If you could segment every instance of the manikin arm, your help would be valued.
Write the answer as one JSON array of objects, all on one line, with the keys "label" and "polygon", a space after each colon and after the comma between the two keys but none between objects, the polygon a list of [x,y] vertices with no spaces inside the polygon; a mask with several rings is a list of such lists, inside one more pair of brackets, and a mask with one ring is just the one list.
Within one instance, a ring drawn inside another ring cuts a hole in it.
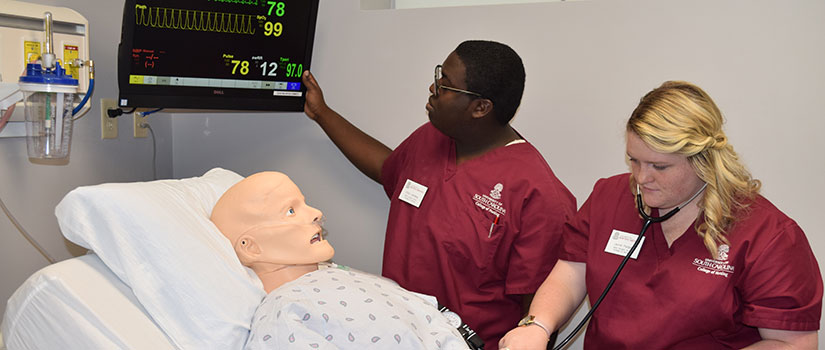
[{"label": "manikin arm", "polygon": [[322,91],[314,77],[309,71],[304,71],[303,82],[307,89],[306,103],[304,109],[306,115],[311,119],[317,122],[332,141],[351,162],[363,173],[375,181],[380,183],[381,170],[384,162],[392,152],[390,148],[354,126],[339,114],[326,105]]},{"label": "manikin arm", "polygon": [[[544,325],[551,331],[555,331],[566,322],[583,300],[586,294],[585,279],[586,265],[582,263],[559,260],[547,278],[536,293],[531,304],[529,313]],[[500,349],[506,347],[512,350],[520,350],[545,349],[548,341],[547,335],[542,328],[535,326],[518,327],[508,332],[499,344]]]}]

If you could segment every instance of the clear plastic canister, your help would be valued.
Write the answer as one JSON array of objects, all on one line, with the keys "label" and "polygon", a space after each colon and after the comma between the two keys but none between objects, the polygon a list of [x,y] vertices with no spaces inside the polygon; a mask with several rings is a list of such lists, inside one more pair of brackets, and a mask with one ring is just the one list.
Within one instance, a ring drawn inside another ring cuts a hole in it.
[{"label": "clear plastic canister", "polygon": [[24,94],[27,148],[29,158],[66,158],[69,153],[72,131],[72,113],[76,90],[76,86],[51,84],[29,84],[19,83],[21,90]]},{"label": "clear plastic canister", "polygon": [[45,68],[38,64],[27,64],[25,75],[19,78],[18,84],[24,95],[24,103],[27,137],[28,158],[49,159],[64,158],[68,156],[71,142],[73,103],[77,92],[78,82],[61,67],[60,63],[56,62],[54,68]]}]

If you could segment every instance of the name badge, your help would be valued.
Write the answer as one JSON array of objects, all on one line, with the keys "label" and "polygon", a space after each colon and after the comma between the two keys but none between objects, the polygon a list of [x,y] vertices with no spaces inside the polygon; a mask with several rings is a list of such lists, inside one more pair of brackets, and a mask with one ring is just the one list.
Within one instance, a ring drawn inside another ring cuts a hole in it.
[{"label": "name badge", "polygon": [[417,183],[409,179],[407,179],[403,189],[399,195],[399,199],[412,205],[418,208],[420,205],[428,189],[426,186]]},{"label": "name badge", "polygon": [[[638,236],[637,234],[634,234],[613,229],[607,244],[605,248],[605,252],[618,255],[623,257],[627,255]],[[637,259],[639,253],[644,243],[645,237],[642,238],[639,244],[636,248],[631,256],[632,259]]]}]

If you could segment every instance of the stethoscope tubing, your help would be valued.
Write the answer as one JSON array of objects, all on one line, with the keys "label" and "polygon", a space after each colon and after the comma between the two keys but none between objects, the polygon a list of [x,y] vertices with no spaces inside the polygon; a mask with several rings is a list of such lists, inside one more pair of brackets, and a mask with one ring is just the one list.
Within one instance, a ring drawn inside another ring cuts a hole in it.
[{"label": "stethoscope tubing", "polygon": [[[614,274],[597,300],[582,320],[570,334],[558,345],[553,350],[560,350],[571,340],[576,336],[583,326],[584,326],[595,311],[614,284],[630,257],[636,249],[642,239],[644,234],[650,225],[651,223],[665,221],[663,220],[655,221],[655,219],[662,219],[660,218],[653,218],[648,216],[645,221],[639,235],[628,252],[624,257]],[[667,214],[674,213],[680,209],[678,207]],[[665,219],[670,217],[666,215]]]},{"label": "stethoscope tubing", "polygon": [[634,243],[617,268],[612,277],[597,300],[585,316],[571,333],[558,345],[553,348],[555,350],[561,350],[571,340],[576,336],[583,326],[584,326],[595,311],[611,288],[631,256],[641,241],[650,224],[662,222],[670,218],[678,212],[685,206],[701,194],[707,186],[706,182],[692,197],[682,204],[674,208],[664,215],[659,217],[653,217],[645,212],[640,189],[637,183],[636,199],[638,212],[644,220],[643,226]]}]

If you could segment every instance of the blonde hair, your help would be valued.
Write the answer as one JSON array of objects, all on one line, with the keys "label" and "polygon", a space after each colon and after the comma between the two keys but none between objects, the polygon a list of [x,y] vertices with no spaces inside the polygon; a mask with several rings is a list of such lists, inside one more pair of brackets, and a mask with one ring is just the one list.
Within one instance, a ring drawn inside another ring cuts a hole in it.
[{"label": "blonde hair", "polygon": [[752,178],[749,172],[740,160],[722,129],[724,121],[721,113],[709,95],[696,85],[681,81],[668,81],[644,96],[627,122],[627,130],[635,133],[649,146],[657,152],[685,155],[699,178],[707,184],[702,200],[698,204],[705,220],[696,226],[696,231],[713,257],[718,257],[718,244],[727,243],[726,231],[730,229],[736,219],[735,212],[747,208],[749,200],[754,198],[760,191],[761,181]]}]

